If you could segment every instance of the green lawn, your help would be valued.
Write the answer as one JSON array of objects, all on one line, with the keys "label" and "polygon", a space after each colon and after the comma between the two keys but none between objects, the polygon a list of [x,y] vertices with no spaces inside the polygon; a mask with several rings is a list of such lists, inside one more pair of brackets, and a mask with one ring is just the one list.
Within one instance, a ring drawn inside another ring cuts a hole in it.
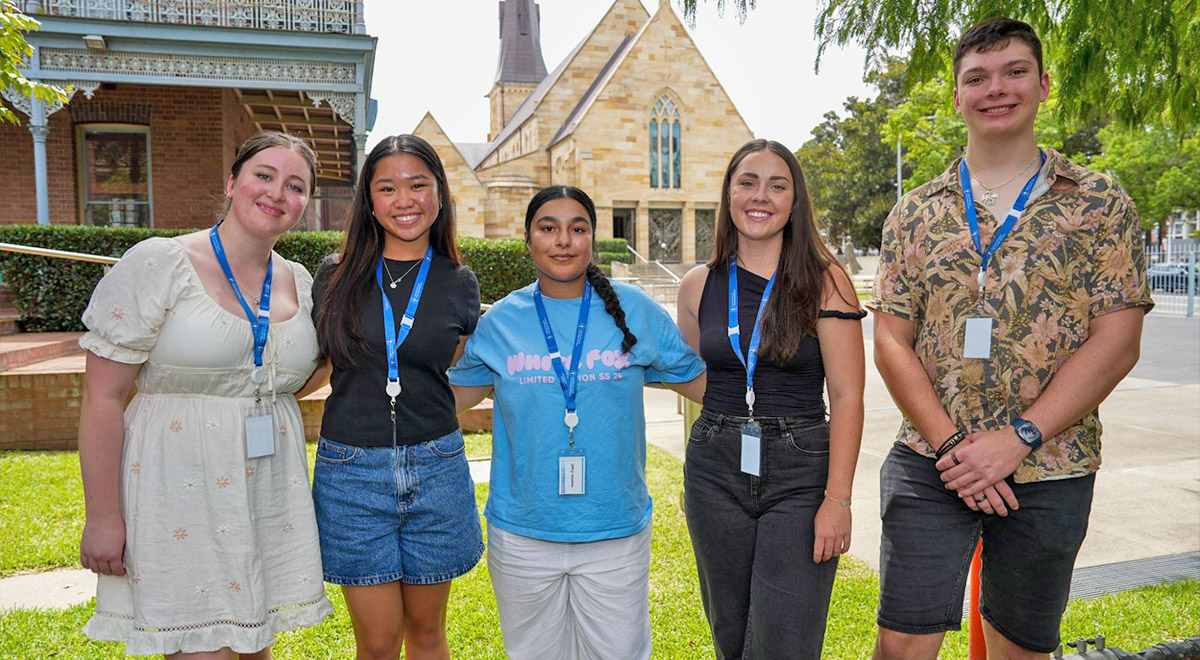
[{"label": "green lawn", "polygon": [[[4,574],[74,565],[77,560],[77,537],[82,525],[82,502],[76,453],[0,453],[0,535],[8,541],[0,544],[0,569]],[[653,446],[649,449],[648,480],[655,501],[650,604],[656,658],[709,658],[711,654],[684,517],[677,506],[682,478],[679,462]],[[1160,642],[1185,638],[1200,629],[1200,584],[1188,582],[1136,590],[1099,599],[1071,602],[1063,627],[1063,639],[1106,634],[1110,644],[1134,651]],[[67,610],[15,610],[0,614],[0,658],[98,659],[122,657],[120,645],[90,642],[80,632],[94,605],[90,602]],[[852,559],[842,561],[834,591],[826,642],[825,658],[856,660],[869,656],[874,636],[874,617],[878,594],[878,577],[863,564]],[[448,618],[453,657],[467,659],[504,658],[485,558],[478,568],[455,582]],[[322,625],[279,636],[273,656],[280,659],[352,658],[353,638],[344,603],[337,588],[326,587],[336,612]],[[961,632],[949,634],[943,658],[963,658],[966,654],[966,634]],[[468,438],[468,456],[487,455],[491,437],[481,434]],[[486,484],[476,489],[480,509],[487,495]]]}]

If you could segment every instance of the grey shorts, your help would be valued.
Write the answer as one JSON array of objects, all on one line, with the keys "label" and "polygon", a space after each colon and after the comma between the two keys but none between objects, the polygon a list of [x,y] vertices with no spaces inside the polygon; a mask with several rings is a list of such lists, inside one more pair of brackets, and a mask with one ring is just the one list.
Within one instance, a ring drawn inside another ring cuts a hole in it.
[{"label": "grey shorts", "polygon": [[878,620],[879,627],[907,634],[930,634],[960,629],[963,599],[971,557],[980,535],[983,540],[980,611],[983,618],[1011,642],[1035,652],[1050,653],[1058,646],[1061,617],[1068,601],[1074,561],[1086,533],[1095,476],[1020,484],[1007,480],[1020,505],[1005,518],[972,511],[941,482],[934,461],[897,442],[881,468],[881,512],[883,527],[881,550],[881,596]]}]

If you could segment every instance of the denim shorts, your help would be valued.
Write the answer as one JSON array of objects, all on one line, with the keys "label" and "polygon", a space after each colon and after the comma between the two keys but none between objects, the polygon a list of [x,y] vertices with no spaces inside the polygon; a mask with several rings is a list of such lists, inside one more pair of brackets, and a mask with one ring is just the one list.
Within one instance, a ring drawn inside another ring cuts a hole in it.
[{"label": "denim shorts", "polygon": [[320,438],[316,456],[313,491],[325,582],[349,586],[367,586],[396,581],[417,585],[440,583],[465,574],[479,562],[484,547],[473,481],[468,470],[462,434],[458,430],[432,441],[395,447],[358,447]]},{"label": "denim shorts", "polygon": [[882,521],[879,627],[907,634],[931,634],[960,629],[963,596],[971,559],[978,539],[983,540],[980,610],[982,617],[1011,642],[1035,652],[1050,653],[1058,646],[1061,619],[1068,599],[1075,558],[1086,533],[1095,476],[1017,484],[1010,477],[1007,481],[1020,505],[1005,518],[970,510],[953,491],[945,489],[934,461],[897,442],[885,460],[880,473]]}]

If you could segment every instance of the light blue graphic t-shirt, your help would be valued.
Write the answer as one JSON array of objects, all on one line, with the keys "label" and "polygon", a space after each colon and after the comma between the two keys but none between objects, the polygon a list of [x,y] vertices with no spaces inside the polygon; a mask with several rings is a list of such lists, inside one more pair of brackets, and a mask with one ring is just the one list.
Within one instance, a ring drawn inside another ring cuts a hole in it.
[{"label": "light blue graphic t-shirt", "polygon": [[[638,533],[650,521],[652,505],[645,482],[646,447],[643,390],[644,383],[687,382],[702,374],[705,367],[686,342],[667,312],[639,288],[613,281],[629,327],[639,340],[628,354],[621,352],[622,334],[608,314],[599,295],[593,294],[578,375],[576,445],[586,456],[586,494],[559,495],[558,469],[560,453],[568,448],[564,396],[551,361],[533,299],[533,284],[511,293],[483,314],[458,363],[448,372],[452,386],[494,386],[493,443],[489,496],[485,512],[490,523],[508,532],[547,541],[582,542],[619,538]],[[581,298],[557,299],[542,297],[565,367],[569,369]]]}]

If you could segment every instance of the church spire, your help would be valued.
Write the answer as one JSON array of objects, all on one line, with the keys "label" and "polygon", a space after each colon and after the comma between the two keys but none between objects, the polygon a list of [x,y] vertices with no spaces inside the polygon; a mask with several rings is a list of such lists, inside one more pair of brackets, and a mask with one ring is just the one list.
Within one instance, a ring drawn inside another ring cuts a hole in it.
[{"label": "church spire", "polygon": [[501,48],[495,83],[531,83],[535,85],[545,78],[547,71],[540,47],[540,13],[538,5],[532,0],[501,0],[499,4],[499,27],[501,42]]}]

